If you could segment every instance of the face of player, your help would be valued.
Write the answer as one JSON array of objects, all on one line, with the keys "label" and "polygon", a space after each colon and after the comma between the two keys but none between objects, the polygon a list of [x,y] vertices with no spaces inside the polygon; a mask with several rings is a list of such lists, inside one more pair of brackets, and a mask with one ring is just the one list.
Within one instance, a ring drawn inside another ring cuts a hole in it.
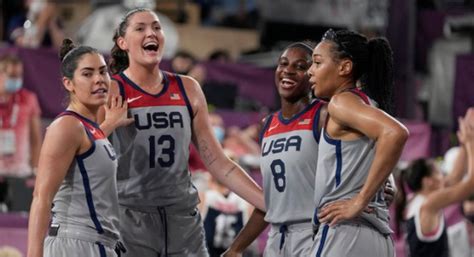
[{"label": "face of player", "polygon": [[285,50],[279,59],[275,74],[275,84],[281,98],[289,102],[295,102],[309,95],[310,89],[309,77],[307,71],[311,64],[311,58],[309,52],[299,47],[293,47]]},{"label": "face of player", "polygon": [[86,106],[97,107],[106,103],[108,90],[110,83],[110,78],[105,61],[102,55],[95,53],[88,53],[90,54],[85,54],[79,59],[78,64],[73,76],[72,80],[67,78],[63,78],[63,82],[66,88],[70,93],[72,103],[73,102],[78,102]]},{"label": "face of player", "polygon": [[329,98],[333,96],[337,91],[340,80],[340,76],[339,73],[341,69],[340,63],[335,60],[331,51],[333,43],[325,40],[321,42],[314,48],[313,53],[312,60],[313,62],[311,66],[308,71],[310,78],[311,88],[316,96],[320,98]]},{"label": "face of player", "polygon": [[433,190],[437,190],[443,188],[445,183],[444,177],[440,169],[435,165],[433,165],[431,175],[427,178],[429,178],[429,182],[428,183],[429,189]]},{"label": "face of player", "polygon": [[117,42],[120,48],[128,52],[129,59],[130,63],[137,63],[144,66],[156,65],[162,60],[165,40],[161,24],[156,14],[146,11],[138,12],[130,16],[128,22],[128,26],[126,29],[124,37],[120,37]]}]

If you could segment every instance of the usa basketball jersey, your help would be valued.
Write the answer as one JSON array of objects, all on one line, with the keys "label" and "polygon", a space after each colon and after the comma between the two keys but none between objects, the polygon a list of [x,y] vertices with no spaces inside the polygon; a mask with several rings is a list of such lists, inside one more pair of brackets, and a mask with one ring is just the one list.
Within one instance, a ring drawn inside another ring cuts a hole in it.
[{"label": "usa basketball jersey", "polygon": [[210,190],[205,193],[205,207],[203,212],[205,233],[207,246],[211,256],[220,256],[231,244],[243,226],[248,217],[246,217],[249,204],[234,193],[231,192],[226,196],[214,190]]},{"label": "usa basketball jersey", "polygon": [[107,235],[115,239],[119,238],[118,228],[119,224],[119,218],[116,179],[116,171],[117,165],[116,156],[113,148],[99,127],[96,123],[72,111],[64,111],[60,116],[70,115],[76,118],[82,123],[87,134],[93,145],[85,153],[75,156],[74,160],[67,172],[66,176],[54,198],[52,211],[53,215],[52,223],[65,227],[69,225],[95,229],[97,233]]},{"label": "usa basketball jersey", "polygon": [[[368,175],[375,153],[375,141],[365,136],[359,138],[354,140],[346,141],[331,138],[326,131],[326,128],[323,128],[319,146],[318,165],[315,183],[314,199],[316,206],[313,218],[314,225],[320,225],[317,216],[319,210],[327,203],[338,200],[352,198],[358,194],[367,180]],[[360,217],[371,224],[383,234],[388,234],[393,233],[388,224],[389,218],[388,209],[385,202],[383,188],[380,188],[374,198],[370,201],[369,206],[375,210],[370,213],[363,212]],[[351,92],[361,97],[366,104],[375,105],[375,103],[366,95],[362,92],[354,89]]]},{"label": "usa basketball jersey", "polygon": [[199,202],[197,191],[192,184],[188,167],[189,149],[191,138],[192,109],[179,76],[163,71],[163,89],[156,95],[147,93],[127,77],[124,73],[116,74],[112,78],[117,81],[122,95],[127,102],[129,117],[134,118],[134,123],[116,129],[112,136],[112,142],[117,152],[118,158],[118,186],[120,203],[127,206],[163,206],[180,204],[180,206],[187,207],[195,205]]},{"label": "usa basketball jersey", "polygon": [[290,119],[285,119],[282,115],[281,111],[273,114],[268,117],[262,132],[261,141],[262,156],[261,157],[261,168],[263,179],[265,202],[267,209],[265,220],[270,223],[310,222],[312,214],[310,206],[314,203],[311,196],[314,194],[314,183],[317,166],[317,161],[319,137],[318,127],[320,111],[323,104],[320,100],[315,100],[303,110]]},{"label": "usa basketball jersey", "polygon": [[406,241],[408,245],[410,256],[437,257],[449,257],[449,249],[448,238],[445,225],[444,216],[440,216],[439,225],[436,231],[428,235],[424,235],[421,230],[420,215],[420,209],[426,198],[418,194],[411,200],[407,209],[406,233]]}]

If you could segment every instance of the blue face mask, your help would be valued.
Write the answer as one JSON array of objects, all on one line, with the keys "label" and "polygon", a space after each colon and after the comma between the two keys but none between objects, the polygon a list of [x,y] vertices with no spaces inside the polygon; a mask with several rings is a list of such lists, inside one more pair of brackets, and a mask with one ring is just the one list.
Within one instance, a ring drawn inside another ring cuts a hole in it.
[{"label": "blue face mask", "polygon": [[8,78],[7,79],[5,83],[5,91],[8,93],[14,93],[18,91],[18,90],[22,88],[23,83],[22,79],[18,79]]},{"label": "blue face mask", "polygon": [[222,127],[214,126],[213,127],[213,131],[215,136],[220,143],[224,140],[225,132],[223,128]]}]

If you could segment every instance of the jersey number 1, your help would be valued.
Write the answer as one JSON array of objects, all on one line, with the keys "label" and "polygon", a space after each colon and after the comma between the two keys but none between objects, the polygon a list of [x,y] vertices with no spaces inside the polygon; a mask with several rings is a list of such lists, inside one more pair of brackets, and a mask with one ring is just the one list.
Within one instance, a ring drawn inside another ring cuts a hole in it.
[{"label": "jersey number 1", "polygon": [[[161,167],[170,167],[174,164],[175,158],[175,142],[174,138],[170,135],[161,135],[156,142],[155,140],[155,136],[149,136],[149,164],[150,168],[155,168],[157,161]],[[163,146],[161,153],[161,157],[156,158],[156,145]]]}]

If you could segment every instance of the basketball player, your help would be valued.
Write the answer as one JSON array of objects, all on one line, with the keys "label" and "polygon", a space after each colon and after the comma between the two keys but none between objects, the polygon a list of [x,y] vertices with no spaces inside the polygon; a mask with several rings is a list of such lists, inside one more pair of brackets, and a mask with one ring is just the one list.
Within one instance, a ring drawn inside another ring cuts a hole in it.
[{"label": "basketball player", "polygon": [[465,151],[465,158],[458,158],[457,161],[462,162],[468,162],[467,175],[465,179],[458,181],[454,184],[448,184],[446,179],[433,161],[424,159],[419,159],[413,162],[409,168],[401,173],[400,177],[400,181],[405,183],[415,193],[406,206],[406,195],[405,190],[401,187],[400,201],[397,201],[397,225],[403,220],[406,234],[406,238],[410,256],[442,257],[446,257],[450,256],[450,252],[447,233],[443,211],[444,208],[468,198],[474,191],[474,169],[473,165],[474,157],[474,109],[470,108],[464,118],[460,119],[458,136],[463,148],[461,151]]},{"label": "basketball player", "polygon": [[[311,222],[314,191],[314,182],[317,166],[318,146],[320,132],[327,113],[325,103],[318,100],[310,101],[311,85],[306,71],[311,66],[313,46],[310,42],[298,42],[290,45],[286,48],[279,59],[277,68],[275,72],[275,82],[280,98],[282,108],[267,119],[262,134],[262,162],[261,166],[264,182],[264,191],[267,209],[266,217],[260,210],[255,210],[246,226],[225,254],[226,257],[241,256],[241,252],[262,232],[268,223],[263,222],[263,216],[272,226],[264,253],[265,256],[308,256],[312,245],[312,237],[313,233]],[[389,184],[387,185],[387,194],[394,196]],[[282,140],[286,145],[280,152],[279,150]],[[301,148],[297,147],[301,142]]]},{"label": "basketball player", "polygon": [[[383,185],[397,162],[408,136],[408,131],[404,126],[385,112],[389,110],[392,85],[392,54],[389,44],[385,39],[377,38],[369,40],[364,36],[355,32],[344,30],[335,32],[331,29],[327,31],[313,52],[313,63],[309,70],[314,93],[317,97],[329,99],[328,108],[328,118],[322,131],[319,147],[315,189],[315,208],[313,222],[317,231],[311,256],[319,256],[334,257],[338,256],[371,257],[394,256],[393,242],[390,236],[391,232],[388,223],[388,209],[383,196]],[[355,86],[360,82],[363,90],[368,91],[369,97]],[[365,211],[368,205],[371,211]]]},{"label": "basketball player", "polygon": [[[40,154],[38,170],[29,221],[28,242],[28,257],[55,256],[86,256],[90,257],[117,256],[114,250],[119,239],[118,222],[118,202],[116,186],[116,156],[104,133],[96,122],[97,111],[106,102],[110,79],[104,59],[94,48],[83,46],[75,47],[69,39],[64,39],[60,52],[62,75],[62,82],[68,93],[69,101],[67,109],[57,117],[48,128]],[[111,99],[110,104],[106,109],[106,119],[104,123],[110,128],[127,124],[126,107],[119,96]],[[52,211],[52,220],[50,220],[50,211]],[[45,236],[49,227],[48,238]]]},{"label": "basketball player", "polygon": [[159,67],[163,54],[165,39],[160,22],[155,13],[147,9],[135,9],[128,13],[118,27],[114,39],[115,45],[112,51],[112,61],[111,66],[114,82],[110,90],[116,94],[120,94],[127,100],[130,116],[136,121],[131,125],[114,131],[112,142],[118,154],[118,179],[119,201],[121,208],[121,230],[127,250],[126,256],[208,256],[205,244],[203,225],[200,215],[196,207],[199,202],[197,191],[191,182],[188,168],[189,146],[192,140],[211,174],[224,185],[258,208],[264,209],[263,194],[257,184],[238,166],[225,156],[219,143],[215,138],[208,120],[207,104],[199,84],[192,77],[178,75],[163,71]]}]

